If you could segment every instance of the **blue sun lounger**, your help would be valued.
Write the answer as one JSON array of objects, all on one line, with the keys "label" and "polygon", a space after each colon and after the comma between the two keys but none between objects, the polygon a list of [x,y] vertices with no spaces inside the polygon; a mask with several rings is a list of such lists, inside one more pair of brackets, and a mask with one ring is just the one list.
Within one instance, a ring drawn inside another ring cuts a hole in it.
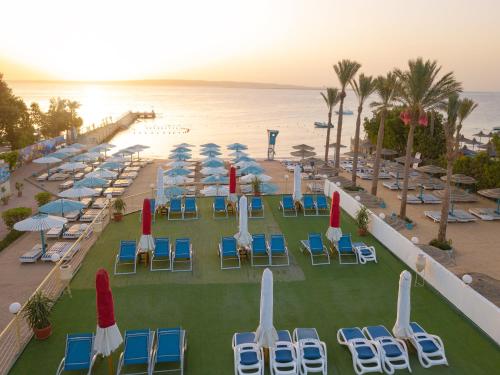
[{"label": "blue sun lounger", "polygon": [[410,341],[417,351],[418,357],[421,364],[425,369],[436,365],[449,365],[445,354],[444,345],[440,337],[438,336],[427,333],[417,322],[412,322],[409,324],[414,334],[410,337]]},{"label": "blue sun lounger", "polygon": [[269,358],[270,362],[271,375],[280,375],[297,374],[298,365],[296,349],[292,341],[292,338],[288,330],[277,331],[278,339],[275,343],[274,347],[269,348],[270,352]]},{"label": "blue sun lounger", "polygon": [[[252,234],[251,255],[251,266],[269,266],[271,262],[266,241],[265,234]],[[266,262],[262,264],[256,264],[253,260],[257,258],[261,258],[266,259]]]},{"label": "blue sun lounger", "polygon": [[134,375],[143,374],[150,374],[151,366],[151,359],[154,333],[148,329],[144,329],[142,330],[129,330],[125,332],[124,345],[124,349],[119,358],[116,375],[124,374],[122,371],[125,366],[137,366],[141,365],[146,367],[147,371],[141,372],[134,372]]},{"label": "blue sun lounger", "polygon": [[378,372],[382,373],[382,368],[380,356],[377,345],[372,341],[366,338],[360,328],[356,327],[350,328],[342,328],[337,331],[337,339],[338,343],[348,347],[353,359],[353,366],[356,374],[360,375],[369,372]]},{"label": "blue sun lounger", "polygon": [[[193,265],[193,252],[191,243],[189,238],[179,238],[181,239],[176,239],[174,248],[171,253],[172,269],[173,272],[182,271],[192,271]],[[186,263],[189,265],[187,269],[175,269],[175,263]]]},{"label": "blue sun lounger", "polygon": [[97,356],[93,350],[94,335],[90,333],[84,333],[82,334],[68,334],[66,337],[66,343],[65,356],[61,361],[57,370],[56,375],[60,375],[65,371],[80,371],[87,370],[87,374],[91,374],[92,368]]},{"label": "blue sun lounger", "polygon": [[280,202],[280,209],[282,209],[284,218],[285,217],[296,217],[297,215],[297,211],[293,199],[292,195],[283,195]]},{"label": "blue sun lounger", "polygon": [[304,216],[316,216],[318,212],[317,211],[316,205],[314,201],[313,196],[309,194],[307,194],[303,196],[302,207],[303,205]]},{"label": "blue sun lounger", "polygon": [[[276,266],[289,266],[289,258],[288,249],[283,234],[272,234],[270,237],[269,246],[269,250],[271,265]],[[273,259],[276,258],[286,258],[286,263],[282,263],[274,264]]]},{"label": "blue sun lounger", "polygon": [[183,219],[197,219],[198,217],[198,210],[197,206],[196,199],[195,197],[185,197],[182,213]]},{"label": "blue sun lounger", "polygon": [[[136,242],[129,240],[121,240],[120,243],[119,253],[117,255],[115,260],[114,273],[115,275],[134,274],[136,273],[137,249]],[[133,265],[133,271],[125,272],[118,272],[118,266],[122,266],[125,265]]]},{"label": "blue sun lounger", "polygon": [[[334,243],[334,245],[338,253],[339,261],[340,264],[358,264],[358,255],[354,248],[352,243],[350,234],[345,234],[341,236],[338,242]],[[350,262],[342,261],[342,257],[353,257],[354,255],[355,261]]]},{"label": "blue sun lounger", "polygon": [[[312,265],[323,265],[330,264],[330,257],[328,251],[324,245],[320,233],[309,233],[308,240],[301,240],[302,249],[307,250],[311,257]],[[315,262],[315,258],[319,257],[321,258],[326,257],[326,261]]]},{"label": "blue sun lounger", "polygon": [[[239,269],[241,266],[240,254],[237,248],[237,240],[233,237],[222,237],[221,241],[219,244],[218,251],[220,258],[220,263],[221,269]],[[238,266],[224,266],[224,260],[237,260]]]},{"label": "blue sun lounger", "polygon": [[[156,344],[153,350],[151,364],[151,374],[165,372],[178,372],[182,375],[184,370],[184,353],[187,347],[186,332],[180,328],[164,328],[162,329],[157,329],[156,334]],[[178,368],[161,370],[155,370],[156,364],[178,364]]]},{"label": "blue sun lounger", "polygon": [[330,212],[330,207],[329,207],[327,199],[325,195],[317,195],[316,198],[316,202],[317,214],[320,216],[329,216]]},{"label": "blue sun lounger", "polygon": [[[213,206],[213,218],[228,218],[227,204],[226,203],[225,197],[220,196],[216,196],[214,199]],[[219,216],[222,214],[224,216]]]},{"label": "blue sun lounger", "polygon": [[[164,238],[157,237],[155,240],[155,248],[152,252],[150,263],[150,271],[159,271],[164,270],[166,271],[171,270],[171,247],[170,243],[169,238]],[[168,267],[164,268],[165,267],[159,267],[155,268],[153,264],[159,262],[168,262]]]},{"label": "blue sun lounger", "polygon": [[252,218],[264,218],[264,207],[262,199],[262,197],[258,196],[259,197],[254,196],[250,198],[249,209],[249,217]]},{"label": "blue sun lounger", "polygon": [[182,202],[181,198],[172,198],[170,201],[170,206],[168,212],[168,217],[167,215],[168,220],[181,220],[183,217]]},{"label": "blue sun lounger", "polygon": [[263,349],[255,342],[255,332],[246,332],[244,333],[237,333],[233,335],[232,344],[234,359],[234,371],[235,375],[260,375],[264,373]]}]

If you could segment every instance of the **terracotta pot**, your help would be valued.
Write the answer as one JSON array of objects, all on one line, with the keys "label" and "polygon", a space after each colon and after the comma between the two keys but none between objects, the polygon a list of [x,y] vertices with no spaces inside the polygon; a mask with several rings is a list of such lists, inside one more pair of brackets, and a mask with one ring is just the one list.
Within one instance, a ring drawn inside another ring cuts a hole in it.
[{"label": "terracotta pot", "polygon": [[366,228],[358,228],[358,235],[362,236],[366,236],[368,232]]},{"label": "terracotta pot", "polygon": [[18,191],[17,195],[18,197],[22,197],[22,191]]},{"label": "terracotta pot", "polygon": [[114,215],[114,221],[118,222],[122,221],[123,215],[122,213],[115,212]]},{"label": "terracotta pot", "polygon": [[33,328],[33,331],[37,340],[44,340],[48,338],[51,334],[52,333],[52,329],[51,325],[41,329]]}]

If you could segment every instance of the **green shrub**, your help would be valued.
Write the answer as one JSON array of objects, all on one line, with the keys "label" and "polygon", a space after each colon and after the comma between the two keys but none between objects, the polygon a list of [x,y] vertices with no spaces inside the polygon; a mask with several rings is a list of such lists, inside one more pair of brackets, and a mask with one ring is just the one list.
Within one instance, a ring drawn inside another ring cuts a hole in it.
[{"label": "green shrub", "polygon": [[[489,157],[486,152],[480,152],[474,157],[459,157],[456,161],[453,168],[453,172],[467,175],[477,179],[477,189],[484,189],[500,187],[500,160],[496,160]],[[467,188],[471,188],[468,185]]]},{"label": "green shrub", "polygon": [[29,217],[32,213],[32,209],[31,208],[23,207],[18,207],[16,208],[12,208],[2,212],[2,218],[5,224],[9,229],[13,229],[14,224]]},{"label": "green shrub", "polygon": [[24,232],[17,231],[15,230],[11,230],[0,242],[0,251],[1,251],[11,244],[13,242],[23,234]]},{"label": "green shrub", "polygon": [[430,245],[442,250],[451,250],[452,248],[451,244],[452,244],[451,238],[450,240],[440,241],[438,239],[434,239],[430,241],[429,244]]},{"label": "green shrub", "polygon": [[51,201],[51,194],[47,192],[40,192],[35,195],[35,200],[36,200],[39,207]]},{"label": "green shrub", "polygon": [[17,164],[18,158],[19,156],[18,151],[9,151],[11,152],[7,152],[0,154],[0,159],[4,160],[9,166],[9,170],[12,171],[15,167]]}]

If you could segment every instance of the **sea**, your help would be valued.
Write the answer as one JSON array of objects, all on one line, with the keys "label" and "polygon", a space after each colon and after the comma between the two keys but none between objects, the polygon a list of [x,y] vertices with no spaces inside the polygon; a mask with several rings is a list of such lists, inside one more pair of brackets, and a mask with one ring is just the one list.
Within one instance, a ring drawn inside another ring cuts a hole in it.
[{"label": "sea", "polygon": [[[314,121],[327,122],[327,107],[320,94],[321,89],[285,89],[222,87],[216,86],[175,86],[159,83],[123,83],[47,82],[11,81],[10,85],[16,94],[24,99],[26,103],[38,102],[43,109],[48,108],[50,97],[60,97],[78,101],[81,105],[79,112],[84,121],[82,132],[100,126],[103,122],[116,120],[127,111],[156,111],[156,119],[139,121],[126,130],[117,134],[111,141],[118,149],[137,144],[150,146],[142,155],[157,158],[166,158],[173,145],[184,142],[196,145],[213,142],[223,146],[236,142],[246,144],[250,155],[258,158],[267,156],[268,129],[279,130],[275,148],[276,158],[289,158],[292,146],[305,143],[313,147],[320,158],[324,154],[326,129],[314,128]],[[488,132],[495,126],[500,126],[500,92],[465,92],[464,95],[477,102],[479,106],[465,122],[463,132],[466,137],[471,137],[479,131]],[[345,109],[354,111],[354,115],[345,115],[342,134],[342,144],[348,146],[343,150],[349,150],[350,140],[354,135],[357,109],[356,97],[352,91],[348,91],[345,103]],[[363,112],[363,117],[372,115],[368,99]],[[331,134],[331,142],[335,142],[337,116],[331,121],[336,125]],[[194,147],[192,157],[198,157],[199,148]]]}]

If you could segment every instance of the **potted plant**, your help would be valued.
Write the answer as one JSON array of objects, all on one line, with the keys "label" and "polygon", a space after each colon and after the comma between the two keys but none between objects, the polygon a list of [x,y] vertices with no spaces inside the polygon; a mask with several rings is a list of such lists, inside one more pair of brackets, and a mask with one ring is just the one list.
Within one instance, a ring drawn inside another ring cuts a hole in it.
[{"label": "potted plant", "polygon": [[46,296],[40,291],[38,291],[29,299],[23,311],[23,315],[32,329],[37,339],[43,340],[49,337],[52,332],[52,327],[49,318],[50,314],[50,310],[53,304],[52,300]]},{"label": "potted plant", "polygon": [[22,197],[22,191],[24,187],[24,184],[21,182],[16,182],[15,184],[15,188],[17,191],[17,193],[18,197]]},{"label": "potted plant", "polygon": [[361,237],[362,236],[366,235],[368,232],[369,216],[368,209],[364,206],[363,206],[357,211],[355,219],[358,229],[358,233]]},{"label": "potted plant", "polygon": [[0,190],[0,197],[1,195],[0,201],[1,201],[3,205],[7,205],[9,201],[10,197],[10,195],[5,193],[7,192],[7,191],[5,187],[3,185]]},{"label": "potted plant", "polygon": [[119,222],[120,221],[122,220],[124,211],[125,211],[126,205],[126,203],[120,198],[116,198],[118,199],[115,199],[112,205],[114,212],[113,216],[115,221]]},{"label": "potted plant", "polygon": [[408,230],[412,230],[414,228],[415,224],[410,218],[406,217],[405,216],[404,222],[405,220],[405,225]]},{"label": "potted plant", "polygon": [[259,178],[255,177],[254,177],[251,182],[252,190],[255,196],[259,196],[261,192],[260,190],[261,188],[261,182]]}]

